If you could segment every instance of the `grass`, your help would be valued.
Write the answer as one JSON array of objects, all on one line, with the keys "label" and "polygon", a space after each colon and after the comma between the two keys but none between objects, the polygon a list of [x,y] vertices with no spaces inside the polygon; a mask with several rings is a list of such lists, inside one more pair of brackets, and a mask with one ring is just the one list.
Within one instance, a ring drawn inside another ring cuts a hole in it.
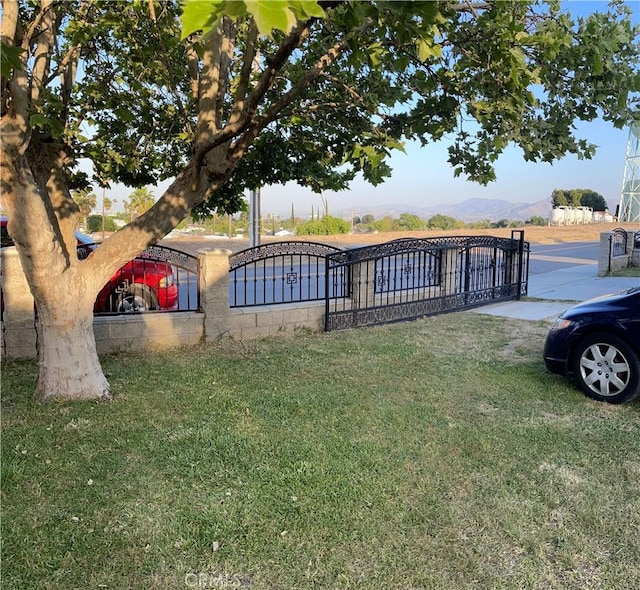
[{"label": "grass", "polygon": [[38,404],[32,396],[37,371],[33,363],[5,361],[2,374],[3,410],[2,467],[2,585],[4,589],[182,589],[186,588],[335,589],[607,589],[640,587],[640,406],[636,403],[615,407],[587,400],[569,381],[543,372],[540,354],[547,323],[505,320],[471,313],[459,313],[402,324],[335,333],[291,337],[153,353],[110,356],[102,364],[117,394],[113,403]]},{"label": "grass", "polygon": [[617,277],[640,277],[640,267],[628,267],[626,268],[620,269],[611,273],[610,276]]}]

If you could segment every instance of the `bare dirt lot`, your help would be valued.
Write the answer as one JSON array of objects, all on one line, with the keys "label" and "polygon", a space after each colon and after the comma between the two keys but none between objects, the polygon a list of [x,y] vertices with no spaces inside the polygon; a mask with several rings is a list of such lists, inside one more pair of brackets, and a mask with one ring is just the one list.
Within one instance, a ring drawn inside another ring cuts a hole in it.
[{"label": "bare dirt lot", "polygon": [[[499,237],[511,237],[512,228],[470,229],[465,228],[457,230],[438,230],[403,232],[361,233],[327,236],[293,236],[285,238],[261,237],[262,243],[291,240],[306,240],[328,244],[338,247],[377,244],[401,238],[413,237],[422,238],[445,236],[466,236],[489,235]],[[636,223],[617,224],[607,223],[566,226],[530,226],[515,229],[524,229],[526,241],[539,244],[588,241],[599,241],[601,232],[609,232],[618,227],[634,233],[640,230],[640,225]],[[213,248],[226,249],[236,252],[249,247],[248,239],[219,239],[211,240],[189,236],[190,237],[167,239],[167,245],[193,252],[203,248],[209,249]]]},{"label": "bare dirt lot", "polygon": [[[555,243],[585,241],[599,241],[601,232],[610,231],[620,226],[629,232],[640,231],[640,224],[620,224],[603,223],[597,224],[566,226],[530,226],[514,229],[525,229],[525,240],[534,243],[546,244]],[[380,243],[399,238],[410,237],[430,237],[464,235],[489,235],[499,237],[511,237],[512,228],[497,228],[477,230],[464,228],[459,230],[438,230],[411,232],[390,232],[374,234],[354,234],[326,237],[338,243],[356,243],[369,244]],[[309,237],[317,240],[318,236]]]}]

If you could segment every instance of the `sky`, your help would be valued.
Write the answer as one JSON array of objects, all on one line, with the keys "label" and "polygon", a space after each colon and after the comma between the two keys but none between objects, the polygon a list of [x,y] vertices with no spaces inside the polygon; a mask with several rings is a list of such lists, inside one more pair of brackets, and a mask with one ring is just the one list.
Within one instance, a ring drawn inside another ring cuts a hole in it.
[{"label": "sky", "polygon": [[354,180],[349,191],[336,192],[326,191],[320,196],[307,189],[293,184],[264,187],[261,192],[262,212],[288,216],[293,204],[296,215],[305,217],[310,214],[312,204],[315,211],[322,208],[322,198],[326,199],[329,213],[348,210],[359,217],[376,208],[392,205],[394,210],[402,209],[401,205],[412,207],[427,207],[444,203],[457,203],[473,198],[499,199],[516,203],[534,203],[550,197],[554,189],[588,188],[604,196],[613,211],[619,200],[623,178],[629,129],[617,130],[603,120],[579,126],[579,136],[598,146],[597,154],[590,160],[580,160],[571,154],[552,164],[525,162],[518,147],[506,149],[495,165],[497,180],[485,186],[467,180],[462,176],[454,178],[453,169],[447,161],[447,144],[443,142],[424,147],[413,144],[407,146],[406,153],[397,153],[391,158],[392,176],[383,184],[373,187],[360,179]]},{"label": "sky", "polygon": [[[261,208],[263,216],[270,214],[289,217],[293,206],[296,216],[307,217],[314,211],[322,210],[324,199],[331,214],[347,213],[358,216],[389,206],[396,210],[406,207],[426,207],[446,203],[457,203],[473,198],[499,199],[516,203],[534,203],[550,197],[554,189],[584,188],[593,190],[605,197],[612,211],[619,202],[623,179],[629,128],[620,130],[601,120],[588,123],[578,123],[576,136],[598,146],[596,154],[591,160],[581,160],[570,154],[552,164],[524,162],[520,148],[508,147],[495,164],[497,180],[485,186],[466,180],[463,176],[455,178],[451,167],[447,160],[447,142],[443,141],[424,147],[412,143],[405,145],[405,153],[396,152],[389,161],[393,171],[391,178],[375,188],[359,178],[353,181],[349,190],[340,192],[324,191],[321,196],[295,184],[265,186],[261,191]],[[583,15],[598,10],[606,10],[607,2],[572,0],[564,3],[572,15]],[[133,190],[115,185],[107,196],[122,203]],[[628,5],[632,8],[635,22],[640,22],[640,1],[628,0]],[[150,189],[159,197],[170,182],[166,182]],[[122,209],[117,203],[115,209]]]}]

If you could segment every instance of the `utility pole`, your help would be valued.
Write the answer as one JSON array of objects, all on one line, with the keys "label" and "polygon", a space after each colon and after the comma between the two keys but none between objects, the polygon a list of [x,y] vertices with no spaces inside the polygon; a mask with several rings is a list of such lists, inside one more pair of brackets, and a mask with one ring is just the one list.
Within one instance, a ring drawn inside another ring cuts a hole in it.
[{"label": "utility pole", "polygon": [[104,242],[105,236],[105,199],[106,191],[105,187],[103,187],[102,194],[102,239]]},{"label": "utility pole", "polygon": [[260,200],[261,196],[260,189],[250,191],[249,211],[250,215],[249,240],[249,247],[257,247],[260,243],[260,215],[261,217],[260,208],[261,210]]}]

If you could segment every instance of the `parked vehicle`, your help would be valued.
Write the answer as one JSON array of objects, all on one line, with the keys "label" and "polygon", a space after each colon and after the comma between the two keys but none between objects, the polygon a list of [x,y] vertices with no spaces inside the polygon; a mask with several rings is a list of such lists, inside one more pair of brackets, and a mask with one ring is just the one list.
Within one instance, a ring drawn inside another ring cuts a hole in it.
[{"label": "parked vehicle", "polygon": [[[178,302],[178,291],[172,267],[167,263],[140,256],[123,265],[111,278],[98,294],[94,306],[94,312],[130,313],[151,310],[172,310],[177,308]],[[76,231],[76,236],[78,247],[78,257],[82,259],[88,257],[93,249],[97,248],[100,244],[95,244],[89,236]],[[1,247],[13,246],[13,241],[7,231],[7,217],[0,217]]]},{"label": "parked vehicle", "polygon": [[640,396],[640,286],[617,294],[586,301],[570,308],[558,318],[547,335],[543,356],[546,367],[553,373],[573,376],[585,395],[593,399],[615,404],[630,401]]}]

